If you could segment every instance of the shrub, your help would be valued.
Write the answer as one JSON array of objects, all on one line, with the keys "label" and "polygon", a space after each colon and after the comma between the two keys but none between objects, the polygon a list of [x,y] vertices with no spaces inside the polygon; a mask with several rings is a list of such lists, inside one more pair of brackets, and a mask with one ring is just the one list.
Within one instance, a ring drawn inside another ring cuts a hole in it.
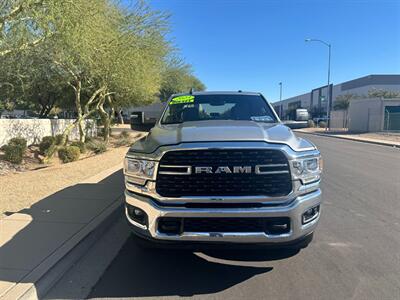
[{"label": "shrub", "polygon": [[55,145],[56,145],[60,146],[62,143],[63,139],[63,135],[61,134],[57,134],[55,137]]},{"label": "shrub", "polygon": [[129,138],[130,137],[130,133],[126,131],[122,131],[119,136],[121,138]]},{"label": "shrub", "polygon": [[8,143],[8,144],[2,147],[2,149],[4,152],[4,158],[5,160],[15,164],[21,164],[23,159],[23,156],[26,150],[26,146],[24,149],[23,145],[12,143]]},{"label": "shrub", "polygon": [[96,154],[102,153],[106,151],[107,149],[107,144],[105,142],[101,141],[92,141],[88,143],[87,144],[87,148],[92,151]]},{"label": "shrub", "polygon": [[122,138],[118,139],[115,143],[115,146],[119,147],[124,146],[129,146],[133,143],[132,142],[130,138]]},{"label": "shrub", "polygon": [[314,128],[315,126],[315,124],[313,120],[308,120],[308,127],[310,128]]},{"label": "shrub", "polygon": [[47,156],[53,152],[54,152],[56,142],[55,137],[51,136],[46,136],[42,138],[42,140],[39,145],[39,150],[40,154]]},{"label": "shrub", "polygon": [[24,138],[20,137],[16,137],[9,140],[8,145],[13,146],[17,146],[21,147],[22,150],[25,154],[25,152],[27,148],[27,140]]},{"label": "shrub", "polygon": [[80,153],[82,153],[82,154],[86,152],[86,147],[85,143],[78,141],[74,141],[72,142],[71,142],[70,146],[74,146],[79,148],[80,149]]},{"label": "shrub", "polygon": [[323,121],[320,121],[319,123],[319,127],[324,128],[326,128],[327,127],[327,123]]},{"label": "shrub", "polygon": [[[97,131],[97,137],[105,137],[106,133],[106,129],[103,127],[98,130]],[[111,128],[112,127],[108,128],[108,136],[114,136],[114,134]]]},{"label": "shrub", "polygon": [[73,146],[65,146],[67,147],[63,147],[58,150],[58,155],[60,159],[61,159],[63,163],[66,163],[78,160],[80,156],[80,151],[79,147]]}]

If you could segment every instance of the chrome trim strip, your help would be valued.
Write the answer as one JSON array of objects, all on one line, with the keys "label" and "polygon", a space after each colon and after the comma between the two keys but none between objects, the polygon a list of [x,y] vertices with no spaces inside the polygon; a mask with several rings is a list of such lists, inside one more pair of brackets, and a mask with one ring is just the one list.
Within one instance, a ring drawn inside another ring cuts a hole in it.
[{"label": "chrome trim strip", "polygon": [[285,167],[289,165],[285,163],[286,164],[272,164],[258,165],[260,167]]},{"label": "chrome trim strip", "polygon": [[[246,239],[268,239],[289,237],[292,233],[291,230],[290,232],[283,234],[272,235],[264,232],[220,232],[216,233],[212,232],[184,232],[178,237],[188,240],[188,239],[199,240],[199,242],[203,238],[209,240],[210,238],[214,239],[216,237],[222,238],[229,239],[237,238],[243,241]],[[161,236],[165,234],[157,233]]]},{"label": "chrome trim strip", "polygon": [[290,172],[288,170],[284,170],[268,171],[261,171],[260,168],[271,167],[275,167],[288,166],[288,164],[267,164],[263,165],[256,165],[255,168],[255,173],[260,175],[271,174],[286,174]]},{"label": "chrome trim strip", "polygon": [[280,204],[293,201],[297,197],[309,193],[318,189],[319,187],[320,181],[315,182],[308,185],[302,185],[299,180],[293,181],[293,190],[289,195],[280,197],[258,196],[215,196],[211,195],[205,196],[196,196],[175,198],[163,197],[158,194],[155,189],[155,181],[147,181],[146,186],[137,186],[127,185],[127,189],[135,193],[155,199],[160,202],[177,204],[194,203],[217,203],[221,202],[226,203],[244,203],[248,202],[261,203],[273,203]]},{"label": "chrome trim strip", "polygon": [[169,169],[176,168],[186,168],[186,170],[185,172],[169,171],[159,171],[158,174],[169,175],[190,175],[192,174],[192,170],[191,166],[170,165],[169,165],[159,165],[159,168],[171,168]]},{"label": "chrome trim strip", "polygon": [[286,170],[278,171],[259,171],[259,170],[258,168],[258,172],[255,173],[260,175],[275,174],[286,174],[290,172]]}]

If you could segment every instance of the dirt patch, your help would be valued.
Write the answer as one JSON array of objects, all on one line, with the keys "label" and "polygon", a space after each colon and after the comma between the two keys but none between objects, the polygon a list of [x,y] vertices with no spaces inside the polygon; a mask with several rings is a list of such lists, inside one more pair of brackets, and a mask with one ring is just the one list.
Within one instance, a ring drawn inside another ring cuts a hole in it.
[{"label": "dirt patch", "polygon": [[15,212],[30,206],[41,199],[69,186],[73,185],[105,170],[122,163],[128,147],[122,147],[109,150],[105,153],[67,164],[62,164],[55,166],[51,166],[44,169],[26,172],[11,174],[0,177],[0,219],[5,212]]},{"label": "dirt patch", "polygon": [[396,144],[400,144],[400,133],[379,132],[373,133],[355,133],[347,131],[347,129],[335,129],[327,131],[323,128],[303,128],[305,129],[294,130],[298,132],[315,133],[329,135],[341,137],[350,139],[354,139],[362,141],[383,142]]},{"label": "dirt patch", "polygon": [[397,142],[400,143],[400,132],[399,134],[393,133],[364,133],[366,134],[355,135],[353,136],[358,136],[371,139],[377,139],[387,141]]},{"label": "dirt patch", "polygon": [[[122,168],[123,159],[129,147],[125,146],[115,147],[120,139],[114,136],[110,144],[110,148],[104,153],[97,155],[90,153],[85,154],[80,160],[65,164],[60,163],[58,158],[54,159],[50,165],[45,165],[28,161],[28,159],[24,159],[24,164],[20,165],[14,165],[0,160],[0,167],[3,173],[0,177],[0,218],[4,217],[4,212],[15,212],[28,207],[40,200],[62,189],[80,182],[103,171],[120,164]],[[133,132],[131,141],[132,142],[143,135],[134,133]]]}]

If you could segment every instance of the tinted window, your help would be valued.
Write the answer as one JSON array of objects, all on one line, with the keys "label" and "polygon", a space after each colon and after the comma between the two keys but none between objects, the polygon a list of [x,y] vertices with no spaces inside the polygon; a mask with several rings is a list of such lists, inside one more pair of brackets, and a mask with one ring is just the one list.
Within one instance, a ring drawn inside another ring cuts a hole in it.
[{"label": "tinted window", "polygon": [[260,95],[197,95],[193,96],[187,95],[185,96],[177,96],[170,101],[162,119],[162,124],[167,124],[180,123],[188,121],[217,120],[249,120],[267,122],[276,122],[275,117],[266,101]]}]

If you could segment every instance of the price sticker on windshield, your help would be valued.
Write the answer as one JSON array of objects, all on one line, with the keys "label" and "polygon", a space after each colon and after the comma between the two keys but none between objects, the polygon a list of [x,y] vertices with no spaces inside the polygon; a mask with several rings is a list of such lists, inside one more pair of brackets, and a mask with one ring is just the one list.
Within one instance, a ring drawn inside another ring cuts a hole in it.
[{"label": "price sticker on windshield", "polygon": [[169,105],[181,104],[194,103],[194,99],[195,97],[191,95],[188,95],[184,96],[179,96],[172,99],[169,103]]}]

